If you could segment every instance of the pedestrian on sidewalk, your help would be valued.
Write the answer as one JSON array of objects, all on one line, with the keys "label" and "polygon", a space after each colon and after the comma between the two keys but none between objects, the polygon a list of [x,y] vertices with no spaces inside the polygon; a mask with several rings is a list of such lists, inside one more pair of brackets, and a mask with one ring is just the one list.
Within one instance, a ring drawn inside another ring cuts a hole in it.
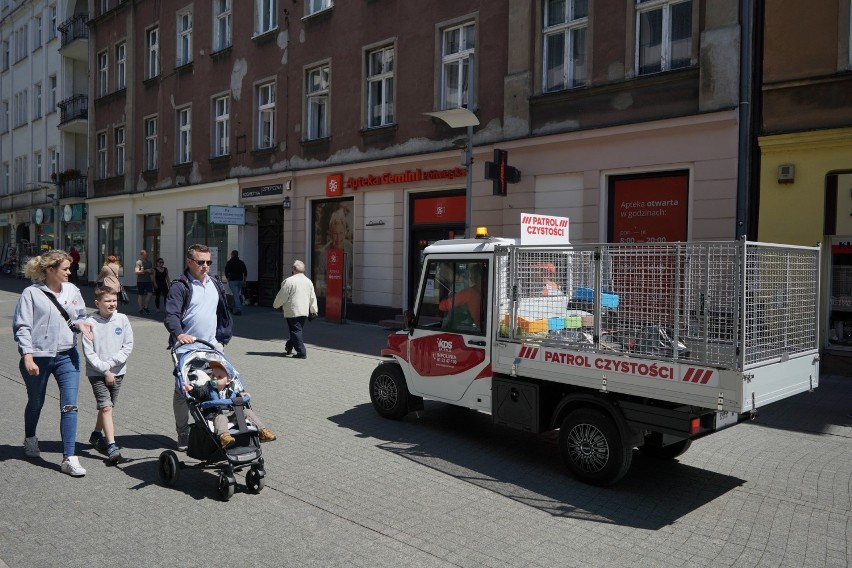
[{"label": "pedestrian on sidewalk", "polygon": [[34,283],[22,292],[13,315],[13,330],[21,357],[19,369],[27,390],[28,398],[24,416],[25,439],[24,452],[27,457],[36,458],[41,455],[36,430],[45,399],[49,376],[53,375],[59,388],[60,428],[63,450],[62,472],[75,477],[85,476],[86,472],[76,455],[77,407],[80,373],[80,362],[76,344],[76,334],[82,332],[86,338],[92,339],[91,325],[85,322],[86,308],[79,289],[68,281],[70,272],[71,258],[65,251],[52,250],[31,258],[25,266],[24,275]]},{"label": "pedestrian on sidewalk", "polygon": [[[224,286],[218,278],[209,274],[209,269],[212,263],[210,248],[205,245],[195,244],[186,249],[186,268],[182,275],[171,284],[166,300],[164,324],[169,333],[169,349],[176,345],[187,346],[199,340],[204,340],[222,350],[232,337],[232,318],[228,309]],[[189,437],[189,409],[184,395],[175,388],[173,398],[173,407],[177,436],[177,451],[186,451]],[[180,346],[177,351],[182,352],[190,348]]]},{"label": "pedestrian on sidewalk", "polygon": [[140,257],[135,264],[135,272],[137,279],[137,299],[140,315],[149,315],[150,311],[148,308],[154,290],[153,281],[153,277],[154,271],[152,262],[148,258],[148,254],[147,250],[144,249],[140,250]]},{"label": "pedestrian on sidewalk", "polygon": [[163,302],[163,306],[165,309],[165,302],[171,280],[170,279],[168,269],[165,265],[163,258],[158,258],[154,271],[154,287],[155,295],[154,295],[156,311],[160,313],[160,299],[162,298]]},{"label": "pedestrian on sidewalk", "polygon": [[305,265],[303,261],[297,260],[293,262],[292,275],[282,282],[282,286],[273,303],[273,308],[281,308],[288,324],[289,338],[285,345],[285,356],[289,356],[295,349],[294,359],[306,359],[306,351],[302,334],[304,324],[308,319],[312,320],[318,313],[318,305],[313,283],[305,274]]},{"label": "pedestrian on sidewalk", "polygon": [[233,250],[230,258],[225,267],[225,275],[228,281],[228,284],[233,297],[233,315],[242,315],[242,311],[241,293],[246,283],[247,273],[247,269],[245,264],[239,257],[239,251]]},{"label": "pedestrian on sidewalk", "polygon": [[117,291],[111,288],[101,287],[95,291],[95,305],[99,309],[86,320],[92,327],[93,339],[83,338],[83,349],[86,361],[86,373],[96,400],[98,411],[95,427],[88,441],[97,450],[107,455],[110,463],[117,463],[121,458],[121,452],[115,441],[114,430],[113,411],[127,367],[126,362],[132,351],[134,341],[132,329],[127,316],[117,311]]}]

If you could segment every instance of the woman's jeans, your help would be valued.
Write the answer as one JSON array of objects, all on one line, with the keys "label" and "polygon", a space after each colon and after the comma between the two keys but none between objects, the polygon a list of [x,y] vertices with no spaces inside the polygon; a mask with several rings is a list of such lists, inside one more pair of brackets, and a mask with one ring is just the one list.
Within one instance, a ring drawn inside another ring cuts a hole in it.
[{"label": "woman's jeans", "polygon": [[45,399],[49,375],[53,375],[58,385],[60,398],[59,405],[61,414],[60,427],[64,456],[72,456],[76,453],[75,449],[77,426],[77,401],[80,373],[80,362],[77,348],[59,353],[54,357],[34,357],[34,361],[39,368],[38,376],[29,376],[21,358],[19,367],[27,389],[28,399],[24,416],[26,437],[36,436],[36,429]]}]

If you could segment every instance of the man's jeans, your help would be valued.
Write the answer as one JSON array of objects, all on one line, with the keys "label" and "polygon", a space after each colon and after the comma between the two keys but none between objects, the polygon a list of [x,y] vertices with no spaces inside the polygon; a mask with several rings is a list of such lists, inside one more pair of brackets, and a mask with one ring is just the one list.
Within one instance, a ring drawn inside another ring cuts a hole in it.
[{"label": "man's jeans", "polygon": [[303,341],[302,330],[307,318],[306,316],[286,318],[289,332],[289,338],[285,345],[285,350],[294,349],[296,355],[306,355],[306,349]]},{"label": "man's jeans", "polygon": [[242,281],[229,281],[228,284],[233,296],[234,308],[235,313],[242,310],[242,304],[240,298],[240,294],[242,287]]},{"label": "man's jeans", "polygon": [[80,374],[80,363],[78,350],[74,348],[58,354],[54,357],[34,357],[34,361],[39,368],[39,375],[29,376],[21,358],[19,368],[27,389],[28,397],[24,415],[25,427],[25,437],[35,437],[40,415],[45,399],[49,376],[53,375],[58,384],[60,397],[59,406],[61,414],[60,427],[64,457],[76,455],[77,411],[77,402]]}]

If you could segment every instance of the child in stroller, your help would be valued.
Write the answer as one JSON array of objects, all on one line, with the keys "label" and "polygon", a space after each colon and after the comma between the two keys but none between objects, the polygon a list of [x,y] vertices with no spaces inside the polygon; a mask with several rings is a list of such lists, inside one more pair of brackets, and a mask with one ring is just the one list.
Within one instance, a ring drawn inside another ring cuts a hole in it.
[{"label": "child in stroller", "polygon": [[[190,384],[185,384],[183,389],[196,399],[202,401],[231,400],[237,397],[247,400],[251,397],[230,377],[228,371],[223,363],[214,360],[209,362],[210,373],[213,378],[208,378],[205,372],[201,370],[195,372],[196,379]],[[233,408],[215,407],[213,419],[214,430],[222,448],[227,448],[234,444],[236,440],[229,432],[229,420],[237,422]],[[267,442],[276,440],[275,434],[269,429],[265,427],[255,413],[249,407],[244,407],[243,412],[245,418],[249,420],[259,432],[259,442]]]},{"label": "child in stroller", "polygon": [[258,493],[263,489],[266,473],[259,441],[272,441],[276,436],[261,424],[250,408],[250,396],[245,391],[241,376],[221,352],[212,344],[200,340],[191,349],[178,354],[177,349],[185,346],[177,344],[170,350],[175,366],[176,390],[186,397],[193,423],[190,429],[187,451],[189,457],[200,461],[196,464],[183,464],[173,450],[166,450],[159,455],[159,472],[162,482],[170,487],[176,485],[181,469],[219,469],[217,488],[222,499],[226,501],[233,496],[236,485],[236,473],[246,468],[245,484],[249,492]]}]

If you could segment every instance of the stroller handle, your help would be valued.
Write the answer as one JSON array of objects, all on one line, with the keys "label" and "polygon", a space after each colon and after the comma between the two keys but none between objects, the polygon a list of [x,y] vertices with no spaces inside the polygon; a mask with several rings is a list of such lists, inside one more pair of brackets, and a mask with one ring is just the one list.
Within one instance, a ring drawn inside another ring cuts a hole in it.
[{"label": "stroller handle", "polygon": [[[181,347],[185,345],[178,342],[177,341],[170,350],[173,361],[177,366],[178,358],[176,351]],[[219,352],[219,349],[214,345],[204,340],[197,339],[192,343],[198,343],[208,347],[214,351]]]}]

